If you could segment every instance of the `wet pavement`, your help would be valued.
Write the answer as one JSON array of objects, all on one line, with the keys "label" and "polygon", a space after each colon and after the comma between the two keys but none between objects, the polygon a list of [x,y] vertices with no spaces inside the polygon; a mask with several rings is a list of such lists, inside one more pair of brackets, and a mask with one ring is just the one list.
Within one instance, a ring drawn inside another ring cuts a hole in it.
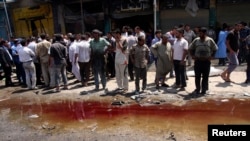
[{"label": "wet pavement", "polygon": [[[211,77],[209,81],[210,90],[207,95],[199,97],[194,97],[189,94],[194,88],[193,84],[194,78],[190,77],[188,81],[188,88],[184,91],[177,91],[172,88],[161,88],[161,92],[156,92],[153,80],[154,72],[148,72],[148,89],[146,93],[142,93],[139,99],[134,97],[133,91],[134,87],[134,82],[129,82],[130,89],[128,94],[114,93],[113,91],[116,87],[115,80],[108,80],[109,93],[103,93],[105,91],[93,92],[94,86],[84,87],[86,88],[78,87],[79,84],[70,83],[70,89],[58,93],[54,93],[41,89],[34,91],[27,91],[26,89],[18,87],[8,88],[1,88],[0,95],[0,122],[0,137],[4,140],[85,140],[93,141],[100,140],[127,140],[160,141],[164,140],[193,141],[198,141],[207,140],[207,124],[250,124],[250,89],[248,84],[244,84],[245,77],[244,66],[236,71],[232,77],[233,83],[224,83],[219,76]],[[175,80],[171,78],[166,81],[170,86]]]}]

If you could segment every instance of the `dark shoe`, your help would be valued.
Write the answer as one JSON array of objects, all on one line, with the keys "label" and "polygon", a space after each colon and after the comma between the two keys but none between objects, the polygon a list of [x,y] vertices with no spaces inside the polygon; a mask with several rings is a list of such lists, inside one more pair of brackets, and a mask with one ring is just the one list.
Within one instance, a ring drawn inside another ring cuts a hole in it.
[{"label": "dark shoe", "polygon": [[99,91],[99,88],[97,87],[93,90],[95,91]]},{"label": "dark shoe", "polygon": [[250,83],[250,80],[246,80],[245,83],[246,84]]},{"label": "dark shoe", "polygon": [[5,87],[11,87],[15,85],[12,84],[6,84]]},{"label": "dark shoe", "polygon": [[168,76],[171,78],[174,78],[176,76],[172,74],[173,75]]},{"label": "dark shoe", "polygon": [[21,87],[23,88],[27,88],[27,85],[26,84],[22,84]]},{"label": "dark shoe", "polygon": [[88,84],[89,83],[85,82],[83,84],[84,87],[88,86]]},{"label": "dark shoe", "polygon": [[10,81],[9,86],[14,86],[14,84],[15,83],[11,82]]},{"label": "dark shoe", "polygon": [[199,94],[204,95],[206,94],[206,91],[203,91]]},{"label": "dark shoe", "polygon": [[156,85],[156,89],[159,89],[159,85]]},{"label": "dark shoe", "polygon": [[140,93],[137,89],[135,92],[135,95],[139,95]]},{"label": "dark shoe", "polygon": [[35,84],[40,85],[44,85],[44,83],[42,82],[38,82]]},{"label": "dark shoe", "polygon": [[79,80],[75,80],[73,83],[75,84],[81,82]]},{"label": "dark shoe", "polygon": [[176,85],[172,87],[176,89],[181,88],[181,85]]},{"label": "dark shoe", "polygon": [[45,87],[44,91],[45,90],[50,90],[56,88],[54,87],[48,86],[50,87]]},{"label": "dark shoe", "polygon": [[195,89],[192,93],[193,94],[200,94],[200,91]]},{"label": "dark shoe", "polygon": [[160,86],[164,87],[168,87],[170,86],[164,83]]},{"label": "dark shoe", "polygon": [[179,91],[185,91],[185,87],[179,87],[181,88],[177,89]]},{"label": "dark shoe", "polygon": [[70,89],[66,86],[65,86],[61,89],[66,90]]}]

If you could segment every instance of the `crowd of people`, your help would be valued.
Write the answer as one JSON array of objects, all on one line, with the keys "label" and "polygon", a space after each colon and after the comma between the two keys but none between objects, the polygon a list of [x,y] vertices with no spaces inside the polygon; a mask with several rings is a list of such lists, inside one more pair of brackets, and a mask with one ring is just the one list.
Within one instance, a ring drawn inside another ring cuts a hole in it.
[{"label": "crowd of people", "polygon": [[[63,89],[68,89],[68,82],[67,73],[71,73],[76,80],[75,83],[81,83],[82,87],[88,87],[91,74],[94,78],[95,91],[100,91],[99,87],[101,82],[102,89],[106,89],[107,79],[116,78],[117,89],[123,93],[127,93],[129,88],[128,85],[129,81],[135,81],[135,95],[147,89],[147,72],[149,64],[154,63],[156,68],[155,81],[155,88],[160,90],[160,87],[169,87],[165,79],[168,74],[172,77],[175,77],[175,88],[181,91],[187,87],[187,82],[186,66],[194,65],[195,79],[195,87],[194,94],[205,94],[209,88],[208,84],[211,62],[212,59],[218,59],[218,65],[225,65],[228,60],[228,68],[221,74],[221,78],[226,82],[230,82],[230,75],[240,63],[247,62],[246,77],[246,83],[250,82],[250,59],[248,49],[250,42],[250,30],[244,22],[239,22],[232,26],[225,23],[223,24],[218,36],[214,36],[215,32],[208,28],[204,27],[196,27],[194,31],[188,24],[182,24],[175,26],[169,31],[163,32],[159,29],[155,31],[154,35],[146,34],[139,26],[133,27],[125,26],[121,29],[117,29],[102,36],[103,33],[97,29],[81,34],[75,34],[69,33],[65,35],[59,34],[55,34],[52,39],[47,35],[42,33],[39,37],[31,37],[27,39],[16,38],[9,41],[0,39],[0,60],[1,66],[4,72],[5,84],[6,87],[13,86],[12,75],[13,65],[16,69],[16,76],[19,84],[31,90],[38,89],[38,84],[47,89],[54,89],[55,92],[59,92]],[[139,85],[142,79],[142,86]],[[61,83],[64,85],[61,89]]]}]

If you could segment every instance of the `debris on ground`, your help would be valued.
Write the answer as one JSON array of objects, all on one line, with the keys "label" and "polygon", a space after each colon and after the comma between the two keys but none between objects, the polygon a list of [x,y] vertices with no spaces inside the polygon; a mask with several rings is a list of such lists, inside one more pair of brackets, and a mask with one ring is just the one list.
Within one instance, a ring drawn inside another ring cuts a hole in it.
[{"label": "debris on ground", "polygon": [[168,138],[167,139],[167,140],[172,141],[176,141],[176,139],[173,132],[171,132]]},{"label": "debris on ground", "polygon": [[40,117],[36,114],[32,114],[34,115],[30,115],[29,118],[36,118]]},{"label": "debris on ground", "polygon": [[126,103],[123,101],[115,101],[110,104],[112,105],[120,106]]},{"label": "debris on ground", "polygon": [[55,129],[57,127],[54,125],[49,125],[48,123],[44,123],[42,126],[42,130],[43,129],[50,131]]}]

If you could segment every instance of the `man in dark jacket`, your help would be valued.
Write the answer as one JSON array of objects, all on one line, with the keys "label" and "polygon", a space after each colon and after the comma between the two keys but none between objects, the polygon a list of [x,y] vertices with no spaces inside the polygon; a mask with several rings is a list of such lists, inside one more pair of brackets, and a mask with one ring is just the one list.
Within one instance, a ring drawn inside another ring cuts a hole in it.
[{"label": "man in dark jacket", "polygon": [[5,80],[5,85],[6,87],[11,86],[13,86],[12,80],[11,80],[12,64],[13,64],[12,61],[13,63],[12,57],[8,50],[8,42],[4,40],[3,40],[1,41],[0,42],[0,62],[3,69],[5,76],[4,74]]}]

